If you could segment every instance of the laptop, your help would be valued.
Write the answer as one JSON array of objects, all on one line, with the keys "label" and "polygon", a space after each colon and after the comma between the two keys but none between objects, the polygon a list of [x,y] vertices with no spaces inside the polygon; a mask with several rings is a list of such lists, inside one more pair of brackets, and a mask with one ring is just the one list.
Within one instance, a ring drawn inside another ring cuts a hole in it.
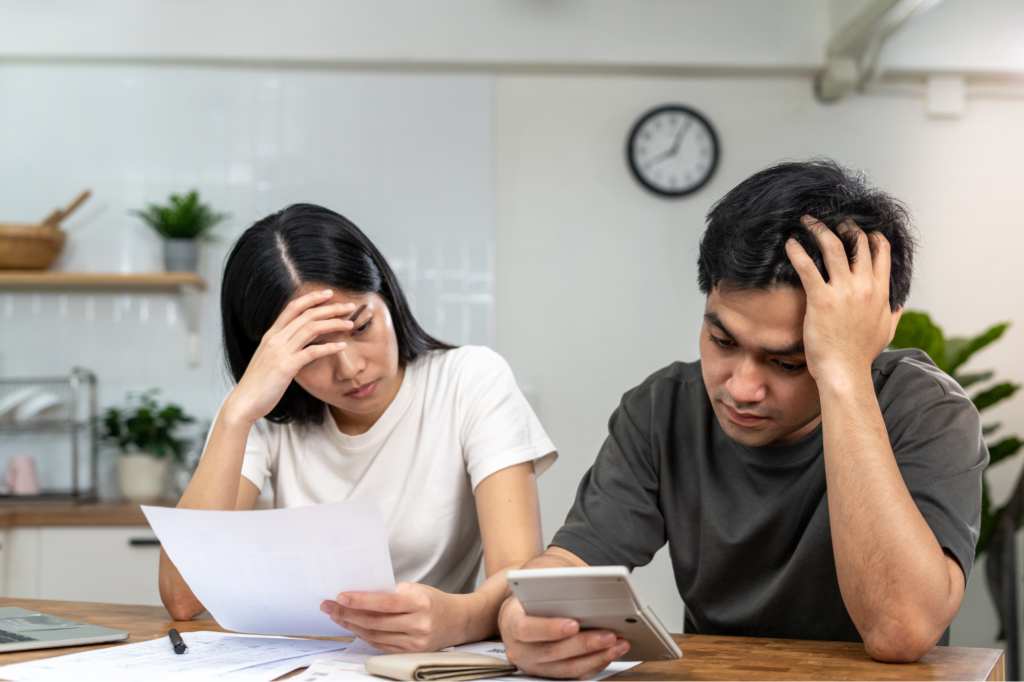
[{"label": "laptop", "polygon": [[25,650],[70,646],[78,646],[126,640],[130,633],[68,620],[16,607],[1,607],[0,612],[0,653]]}]

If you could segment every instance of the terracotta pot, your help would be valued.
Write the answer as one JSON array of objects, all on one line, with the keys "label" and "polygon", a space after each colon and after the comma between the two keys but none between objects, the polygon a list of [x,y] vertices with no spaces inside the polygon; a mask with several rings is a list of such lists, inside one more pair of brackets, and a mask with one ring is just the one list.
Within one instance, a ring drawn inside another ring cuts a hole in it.
[{"label": "terracotta pot", "polygon": [[154,502],[160,499],[163,492],[168,463],[167,458],[156,458],[153,454],[143,453],[129,453],[120,455],[118,466],[118,475],[121,494],[129,502]]}]

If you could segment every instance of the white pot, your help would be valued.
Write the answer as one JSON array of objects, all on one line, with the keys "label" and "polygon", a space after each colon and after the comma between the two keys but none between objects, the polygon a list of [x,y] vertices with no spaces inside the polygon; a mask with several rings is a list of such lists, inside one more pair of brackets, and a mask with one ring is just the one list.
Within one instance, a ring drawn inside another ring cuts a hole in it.
[{"label": "white pot", "polygon": [[122,454],[119,458],[118,471],[120,490],[123,497],[129,502],[155,502],[161,497],[164,487],[168,462],[167,458],[159,459],[150,454],[142,453]]}]

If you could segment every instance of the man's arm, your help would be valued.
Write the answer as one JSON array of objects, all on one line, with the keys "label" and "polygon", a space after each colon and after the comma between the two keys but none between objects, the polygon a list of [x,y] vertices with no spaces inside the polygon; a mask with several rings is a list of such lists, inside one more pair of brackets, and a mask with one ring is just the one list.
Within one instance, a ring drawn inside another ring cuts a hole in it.
[{"label": "man's arm", "polygon": [[[529,675],[557,678],[588,679],[604,669],[610,663],[628,651],[629,643],[608,630],[591,630],[580,632],[578,622],[569,618],[545,618],[528,616],[517,599],[508,591],[499,613],[499,627],[509,660]],[[522,569],[582,567],[589,565],[569,551],[552,546],[546,552],[523,565]]]},{"label": "man's arm", "polygon": [[857,257],[851,266],[839,238],[817,221],[805,216],[803,224],[816,234],[830,278],[826,283],[809,257],[794,239],[787,244],[787,252],[803,283],[808,298],[803,334],[808,367],[818,386],[821,403],[828,504],[837,575],[845,605],[863,639],[867,653],[878,660],[894,662],[916,661],[932,648],[957,613],[963,596],[965,581],[961,567],[941,546],[910,495],[896,462],[872,382],[871,363],[892,340],[901,311],[889,311],[889,244],[881,234],[872,234],[871,239],[850,222],[845,227],[858,233]]}]

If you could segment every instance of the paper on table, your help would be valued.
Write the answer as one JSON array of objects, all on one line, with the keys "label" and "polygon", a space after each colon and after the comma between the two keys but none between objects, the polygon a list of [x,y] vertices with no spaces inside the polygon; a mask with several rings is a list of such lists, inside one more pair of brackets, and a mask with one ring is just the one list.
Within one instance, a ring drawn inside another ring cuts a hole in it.
[{"label": "paper on table", "polygon": [[322,601],[335,599],[341,591],[395,592],[395,581],[382,517],[376,499],[368,498],[297,508],[251,511],[211,511],[142,506],[144,512],[162,546],[195,595],[222,627],[236,632],[308,636],[352,636],[320,611]]},{"label": "paper on table", "polygon": [[[387,655],[382,651],[374,648],[361,640],[357,639],[344,651],[317,661],[304,672],[294,678],[294,682],[366,682],[371,679],[379,679],[365,671],[365,660],[376,655]],[[475,653],[488,655],[507,660],[504,644],[500,642],[483,641],[474,643],[444,648],[443,652]],[[596,681],[627,670],[639,664],[637,661],[614,661],[600,673],[589,680]],[[532,677],[518,671],[511,675],[487,679],[499,682],[521,682],[546,681],[547,678]]]},{"label": "paper on table", "polygon": [[356,639],[345,651],[336,653],[325,659],[319,660],[309,666],[308,670],[294,678],[294,682],[315,682],[319,680],[325,680],[329,682],[358,681],[366,681],[372,679],[380,679],[365,670],[365,661],[373,656],[386,655],[387,652],[377,649],[360,639]]},{"label": "paper on table", "polygon": [[26,680],[61,681],[73,679],[79,682],[159,682],[163,680],[208,680],[221,674],[269,662],[315,655],[321,657],[348,645],[343,642],[235,635],[225,633],[201,631],[182,634],[189,648],[185,655],[175,654],[166,637],[135,644],[105,648],[0,667],[0,678],[17,681]]},{"label": "paper on table", "polygon": [[323,658],[323,652],[280,661],[273,661],[228,672],[210,678],[210,682],[270,682],[292,671],[310,666],[318,660]]},{"label": "paper on table", "polygon": [[382,679],[366,671],[365,666],[330,660],[319,660],[309,666],[307,670],[292,678],[292,682],[366,682]]},{"label": "paper on table", "polygon": [[342,662],[361,665],[370,657],[381,655],[387,655],[387,652],[376,648],[364,641],[357,638],[343,651],[333,654],[330,658],[331,661]]}]

